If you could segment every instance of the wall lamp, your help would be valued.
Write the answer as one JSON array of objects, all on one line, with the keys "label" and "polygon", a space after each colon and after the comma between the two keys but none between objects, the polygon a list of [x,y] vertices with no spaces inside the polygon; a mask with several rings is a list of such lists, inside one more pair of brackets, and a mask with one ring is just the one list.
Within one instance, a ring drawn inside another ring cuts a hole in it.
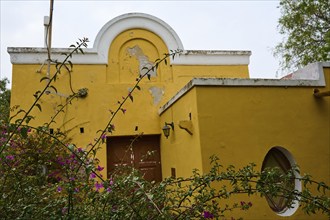
[{"label": "wall lamp", "polygon": [[174,124],[173,122],[169,123],[165,122],[165,125],[162,129],[165,137],[168,138],[170,134],[170,130],[172,127],[173,132],[174,130]]}]

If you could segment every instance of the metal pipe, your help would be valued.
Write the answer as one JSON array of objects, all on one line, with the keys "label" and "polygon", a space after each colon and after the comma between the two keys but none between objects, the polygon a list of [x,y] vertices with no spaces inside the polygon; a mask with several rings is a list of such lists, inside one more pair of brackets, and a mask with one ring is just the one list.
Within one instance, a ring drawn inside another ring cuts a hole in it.
[{"label": "metal pipe", "polygon": [[330,91],[327,91],[321,92],[317,89],[314,89],[314,96],[319,98],[327,96],[330,96]]},{"label": "metal pipe", "polygon": [[52,33],[52,29],[53,13],[53,8],[54,0],[50,0],[50,10],[49,21],[47,34],[47,50],[48,54],[47,61],[47,77],[50,78],[50,73],[51,57],[51,47]]}]

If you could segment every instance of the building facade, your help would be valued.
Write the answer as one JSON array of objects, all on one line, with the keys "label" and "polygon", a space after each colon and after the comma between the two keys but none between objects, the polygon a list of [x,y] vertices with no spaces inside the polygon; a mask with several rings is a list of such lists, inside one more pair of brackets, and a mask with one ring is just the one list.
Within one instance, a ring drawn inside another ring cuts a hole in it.
[{"label": "building facade", "polygon": [[[328,96],[316,97],[313,93],[318,89],[320,95],[330,90],[330,63],[315,63],[290,75],[290,79],[271,80],[249,78],[248,66],[251,51],[199,51],[185,50],[179,37],[171,27],[159,19],[146,14],[135,13],[120,16],[106,23],[96,37],[92,48],[85,49],[83,54],[75,54],[70,61],[74,64],[71,71],[62,71],[54,85],[57,91],[51,91],[41,99],[42,113],[36,108],[31,114],[37,117],[32,123],[38,125],[49,122],[60,106],[65,105],[70,94],[84,88],[88,89],[88,95],[84,98],[74,100],[56,120],[53,128],[68,132],[69,137],[80,147],[87,147],[97,136],[97,131],[105,127],[112,113],[133,88],[137,78],[145,72],[144,67],[150,68],[155,60],[172,51],[180,48],[183,52],[165,62],[161,63],[158,68],[150,72],[150,80],[144,79],[132,95],[132,101],[126,102],[113,122],[115,130],[107,135],[106,141],[97,153],[101,165],[105,166],[104,174],[109,173],[119,163],[132,164],[143,172],[147,179],[159,181],[170,176],[191,176],[192,169],[196,168],[205,173],[210,169],[209,156],[217,155],[225,166],[233,163],[238,168],[254,161],[259,169],[268,162],[266,155],[279,153],[291,164],[295,163],[299,164],[303,173],[311,173],[315,179],[323,180],[329,185],[330,143],[330,101]],[[35,92],[42,89],[46,82],[39,80],[47,75],[47,68],[44,64],[47,58],[47,48],[8,48],[13,66],[12,87],[12,105],[19,104],[24,110],[33,103]],[[276,213],[269,206],[264,198],[253,198],[254,208],[244,214],[246,219],[279,219],[281,215],[293,219],[312,219],[297,208]],[[52,59],[63,60],[63,53],[67,53],[71,50],[67,48],[53,48]],[[165,137],[162,128],[170,129],[169,137]],[[155,153],[147,159],[143,159],[151,150]],[[53,65],[50,74],[56,71]]]}]

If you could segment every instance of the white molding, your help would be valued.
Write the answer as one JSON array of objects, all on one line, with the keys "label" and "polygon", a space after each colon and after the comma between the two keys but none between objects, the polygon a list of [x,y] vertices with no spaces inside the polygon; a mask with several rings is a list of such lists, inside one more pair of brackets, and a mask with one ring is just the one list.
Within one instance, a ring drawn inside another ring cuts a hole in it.
[{"label": "white molding", "polygon": [[[179,49],[184,50],[182,42],[174,30],[165,22],[151,15],[140,13],[132,13],[119,16],[111,20],[103,26],[97,35],[92,48],[84,49],[85,54],[75,54],[70,61],[76,64],[108,64],[108,50],[113,40],[122,32],[131,29],[138,28],[148,30],[159,36],[165,43],[169,51]],[[171,64],[178,65],[248,65],[251,52],[247,51],[185,51],[173,60],[171,58]],[[46,48],[11,47],[10,47],[7,50],[10,55],[11,62],[14,64],[42,64],[47,58],[47,52]],[[52,59],[61,61],[65,58],[61,53],[67,53],[71,50],[67,48],[52,48]]]},{"label": "white molding", "polygon": [[194,78],[189,82],[176,94],[166,103],[158,110],[159,116],[164,112],[189,91],[196,86],[208,86],[231,87],[325,87],[326,85],[323,69],[323,67],[330,67],[330,62],[324,62],[322,63],[314,63],[309,65],[307,69],[315,71],[310,73],[313,77],[318,75],[318,79],[307,79],[309,80],[302,79],[259,79],[255,78],[253,79],[231,78]]},{"label": "white molding", "polygon": [[95,48],[102,57],[105,56],[107,61],[108,50],[114,38],[124,31],[130,29],[139,28],[147,30],[152,32],[159,36],[164,41],[166,45],[169,50],[183,49],[183,45],[179,37],[173,29],[166,23],[160,19],[151,15],[142,13],[129,13],[117,17],[111,20],[103,26],[96,37],[93,48]]},{"label": "white molding", "polygon": [[[48,58],[47,53],[47,48],[39,48],[17,47],[8,47],[7,50],[10,55],[10,59],[12,64],[41,64],[45,62]],[[73,55],[70,61],[76,64],[107,64],[107,60],[106,62],[99,59],[99,55],[91,48],[86,48],[88,49],[83,49],[84,54],[79,53]],[[69,54],[73,49],[65,48],[52,48],[51,50],[52,56],[52,60],[56,60],[60,62],[64,60],[65,56],[64,57],[63,53]]]},{"label": "white molding", "polygon": [[249,63],[249,58],[252,52],[248,51],[219,51],[211,50],[207,51],[203,50],[187,50],[178,56],[173,60],[172,64],[181,65],[248,65]]}]

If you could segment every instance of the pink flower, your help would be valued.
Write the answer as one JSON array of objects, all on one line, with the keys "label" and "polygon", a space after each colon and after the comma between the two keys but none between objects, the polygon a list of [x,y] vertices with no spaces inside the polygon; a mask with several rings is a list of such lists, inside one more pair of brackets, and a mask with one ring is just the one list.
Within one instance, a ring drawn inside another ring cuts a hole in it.
[{"label": "pink flower", "polygon": [[91,180],[92,179],[96,178],[96,174],[95,173],[91,173],[90,176]]},{"label": "pink flower", "polygon": [[63,207],[61,213],[62,211],[62,215],[66,215],[68,212],[68,208],[67,207]]},{"label": "pink flower", "polygon": [[204,211],[203,213],[203,217],[209,219],[207,218],[213,219],[214,217],[215,216],[211,213],[207,211]]},{"label": "pink flower", "polygon": [[105,168],[98,165],[97,170],[99,171],[101,171]]},{"label": "pink flower", "polygon": [[103,188],[103,183],[96,182],[95,185],[96,191],[99,191],[99,189]]},{"label": "pink flower", "polygon": [[7,155],[6,158],[8,160],[14,160],[14,155]]}]

